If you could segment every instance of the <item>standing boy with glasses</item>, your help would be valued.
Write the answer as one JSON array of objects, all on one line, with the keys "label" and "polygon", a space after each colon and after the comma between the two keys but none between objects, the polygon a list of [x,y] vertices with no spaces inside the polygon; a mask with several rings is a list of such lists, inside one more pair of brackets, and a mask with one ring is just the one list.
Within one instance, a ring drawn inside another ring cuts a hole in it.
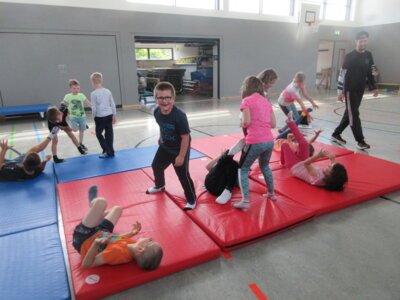
[{"label": "standing boy with glasses", "polygon": [[190,130],[186,114],[174,105],[176,94],[173,85],[168,82],[159,82],[154,89],[154,93],[158,106],[154,112],[154,116],[160,128],[159,147],[152,163],[152,167],[155,179],[155,187],[148,188],[146,192],[148,194],[158,193],[165,190],[165,181],[164,170],[172,163],[176,173],[183,188],[187,202],[183,210],[190,210],[196,208],[196,196],[193,182],[189,173],[190,137]]}]

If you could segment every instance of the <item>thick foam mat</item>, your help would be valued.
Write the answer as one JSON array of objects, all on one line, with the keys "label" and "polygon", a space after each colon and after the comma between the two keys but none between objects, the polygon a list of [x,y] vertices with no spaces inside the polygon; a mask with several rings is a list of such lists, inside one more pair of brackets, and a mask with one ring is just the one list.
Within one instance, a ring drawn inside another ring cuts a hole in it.
[{"label": "thick foam mat", "polygon": [[[353,205],[400,189],[400,165],[380,159],[362,154],[354,154],[338,157],[336,161],[343,164],[347,170],[349,180],[345,187],[344,191],[336,192],[328,191],[321,187],[313,186],[303,181],[292,176],[289,169],[285,168],[273,172],[275,189],[279,192],[316,211],[316,215],[320,215]],[[258,176],[251,175],[251,178],[263,184],[264,180]],[[322,167],[327,166],[327,161],[320,161],[316,163]]]},{"label": "thick foam mat", "polygon": [[[150,146],[145,147],[116,151],[115,157],[112,158],[100,159],[97,154],[82,156],[67,159],[64,163],[55,164],[55,169],[58,182],[60,183],[90,178],[92,177],[101,176],[138,169],[150,166],[157,150],[159,146]],[[197,158],[204,156],[200,153],[192,149],[191,150],[190,159]]]},{"label": "thick foam mat", "polygon": [[15,106],[1,107],[0,110],[0,115],[17,114],[31,113],[38,112],[46,112],[47,110],[51,105],[52,104],[37,104],[35,105],[27,105]]},{"label": "thick foam mat", "polygon": [[[191,144],[192,148],[198,151],[211,158],[219,156],[223,151],[228,149],[236,143],[238,139],[229,135],[221,135],[223,136],[218,136],[201,138],[192,140]],[[240,154],[235,155],[235,159],[239,159]]]},{"label": "thick foam mat", "polygon": [[[216,197],[208,193],[204,188],[204,179],[207,173],[205,166],[209,160],[205,158],[190,160],[190,173],[194,183],[197,196],[197,206],[195,210],[185,212],[224,250],[231,250],[257,241],[274,235],[309,221],[313,219],[314,215],[313,211],[283,195],[278,194],[278,201],[273,201],[262,196],[266,191],[265,187],[253,181],[250,181],[250,193],[251,205],[250,209],[243,211],[232,206],[233,202],[241,200],[241,193],[239,188],[235,188],[231,201],[224,205],[215,203]],[[166,191],[181,208],[187,203],[182,188],[177,179],[171,179],[175,176],[173,168],[169,167],[166,171]],[[149,176],[153,177],[152,170],[148,168],[144,170]]]},{"label": "thick foam mat", "polygon": [[14,300],[27,299],[39,299],[43,300],[64,299],[70,299],[70,295],[65,267],[57,225],[54,224],[47,226],[4,236],[0,238],[0,255],[2,259],[0,271],[0,280],[1,284],[0,293],[0,299]]},{"label": "thick foam mat", "polygon": [[53,162],[48,162],[43,173],[34,179],[21,182],[0,182],[0,236],[53,224],[57,223],[57,212],[55,188]]},{"label": "thick foam mat", "polygon": [[[221,249],[164,193],[146,195],[144,191],[154,183],[140,170],[133,171],[60,184],[58,186],[61,208],[65,230],[74,288],[77,299],[97,299],[173,273],[219,257]],[[124,233],[129,231],[133,223],[137,220],[142,223],[142,230],[135,238],[151,237],[162,245],[164,253],[163,259],[159,268],[153,271],[140,270],[134,262],[126,264],[111,266],[102,266],[88,270],[81,267],[81,257],[72,246],[72,234],[75,227],[88,210],[87,189],[96,183],[99,187],[99,195],[107,198],[109,207],[116,205],[123,207],[123,214],[115,229],[115,233]]]}]

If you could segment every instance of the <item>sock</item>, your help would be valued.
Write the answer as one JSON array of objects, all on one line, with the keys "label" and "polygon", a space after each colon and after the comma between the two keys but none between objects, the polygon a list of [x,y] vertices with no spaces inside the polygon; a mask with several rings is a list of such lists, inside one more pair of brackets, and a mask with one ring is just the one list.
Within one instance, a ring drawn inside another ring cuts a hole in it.
[{"label": "sock", "polygon": [[245,138],[241,139],[229,149],[228,154],[229,155],[235,155],[240,152],[244,148],[245,144],[245,139],[243,139]]},{"label": "sock", "polygon": [[90,187],[88,192],[89,200],[89,204],[97,197],[98,193],[98,189],[97,185],[94,185]]},{"label": "sock", "polygon": [[220,196],[216,199],[216,202],[220,204],[226,204],[230,199],[232,194],[230,190],[224,189]]}]

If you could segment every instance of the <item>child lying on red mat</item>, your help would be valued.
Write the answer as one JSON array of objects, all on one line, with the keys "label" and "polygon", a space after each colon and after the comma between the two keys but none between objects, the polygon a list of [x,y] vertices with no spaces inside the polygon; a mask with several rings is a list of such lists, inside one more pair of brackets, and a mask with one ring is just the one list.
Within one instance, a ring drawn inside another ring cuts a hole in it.
[{"label": "child lying on red mat", "polygon": [[112,233],[114,228],[122,213],[122,208],[117,205],[106,211],[107,203],[104,198],[97,197],[97,186],[92,186],[89,191],[90,210],[80,224],[76,226],[73,235],[73,246],[81,255],[83,259],[82,264],[82,268],[91,268],[106,264],[112,265],[126,263],[135,260],[140,268],[147,270],[155,270],[159,265],[163,255],[163,251],[159,243],[155,242],[150,238],[140,238],[136,241],[130,238],[138,233],[141,229],[141,225],[138,221],[132,227],[131,231],[122,235],[116,235]]},{"label": "child lying on red mat", "polygon": [[[281,151],[281,164],[291,169],[291,173],[296,177],[313,185],[322,186],[328,190],[337,191],[343,190],[344,185],[348,180],[347,171],[343,165],[335,162],[335,155],[323,149],[317,154],[310,157],[309,148],[309,144],[297,127],[292,117],[292,113],[290,111],[286,122],[298,143],[298,148],[297,152],[294,152],[287,143],[282,144]],[[329,157],[329,165],[323,169],[311,163],[323,157]]]}]

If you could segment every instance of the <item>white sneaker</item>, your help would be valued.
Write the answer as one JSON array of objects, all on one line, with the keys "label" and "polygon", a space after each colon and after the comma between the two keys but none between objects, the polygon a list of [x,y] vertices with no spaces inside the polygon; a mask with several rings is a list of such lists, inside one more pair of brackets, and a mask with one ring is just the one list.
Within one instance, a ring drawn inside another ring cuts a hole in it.
[{"label": "white sneaker", "polygon": [[196,206],[196,200],[195,202],[191,204],[191,203],[188,202],[183,209],[184,210],[193,210]]},{"label": "white sneaker", "polygon": [[250,203],[249,200],[240,200],[242,201],[238,202],[233,205],[235,208],[248,209],[250,207]]},{"label": "white sneaker", "polygon": [[218,198],[215,199],[216,203],[222,204],[226,204],[231,198],[232,194],[229,190],[225,189],[224,190]]},{"label": "white sneaker", "polygon": [[53,127],[49,135],[48,136],[49,139],[51,140],[56,136],[60,129],[58,126],[54,126],[56,127]]},{"label": "white sneaker", "polygon": [[308,124],[308,125],[303,124],[299,124],[298,127],[298,128],[307,129],[312,129],[313,128],[312,125]]},{"label": "white sneaker", "polygon": [[146,190],[146,194],[152,194],[164,191],[165,189],[165,187],[151,187]]},{"label": "white sneaker", "polygon": [[276,195],[272,193],[267,193],[269,194],[263,194],[263,196],[269,199],[276,201],[277,199]]}]

